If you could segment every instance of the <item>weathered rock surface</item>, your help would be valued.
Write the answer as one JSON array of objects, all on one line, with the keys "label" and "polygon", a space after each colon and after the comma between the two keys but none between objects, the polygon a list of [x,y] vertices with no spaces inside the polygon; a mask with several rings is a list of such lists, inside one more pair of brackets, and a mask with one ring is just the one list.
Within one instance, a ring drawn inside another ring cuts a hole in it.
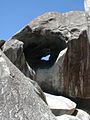
[{"label": "weathered rock surface", "polygon": [[44,93],[46,96],[46,98],[48,105],[54,114],[55,115],[57,116],[65,114],[69,114],[69,115],[73,114],[76,108],[76,103],[75,103],[69,99],[61,96],[57,96],[46,93]]},{"label": "weathered rock surface", "polygon": [[32,79],[34,79],[35,75],[35,73],[28,64],[25,58],[25,56],[23,52],[23,47],[24,43],[16,39],[13,39],[5,43],[4,47],[3,45],[3,50],[6,55],[17,68],[19,68],[20,71],[24,73],[24,74]]},{"label": "weathered rock surface", "polygon": [[[69,97],[89,100],[90,98],[90,47],[87,34],[88,27],[85,12],[81,12],[77,11],[76,12],[62,13],[64,14],[57,13],[51,12],[53,13],[47,13],[41,16],[34,20],[15,35],[13,36],[11,40],[5,43],[3,51],[4,51],[6,55],[6,52],[11,49],[7,49],[8,45],[8,43],[16,40],[20,42],[20,41],[24,43],[23,45],[22,52],[23,55],[19,59],[19,54],[16,60],[16,64],[15,62],[13,62],[16,66],[17,62],[17,66],[26,76],[30,77],[30,75],[26,73],[30,73],[33,79],[33,75],[34,76],[34,80],[36,80],[44,91],[50,93],[67,96]],[[19,67],[18,65],[19,65],[18,59],[25,62],[23,65],[27,63],[29,68],[34,72],[30,72],[28,68],[27,67],[27,71],[23,66],[23,69],[20,69],[20,66],[22,66],[22,61]],[[44,60],[46,56],[50,56],[48,60]],[[10,58],[8,54],[8,52],[7,55],[10,59],[12,61],[12,59],[13,54]],[[13,48],[12,45],[8,48]],[[36,75],[31,73],[35,73],[35,71]],[[88,104],[89,104],[90,107],[90,101]]]},{"label": "weathered rock surface", "polygon": [[[88,43],[87,32],[86,34],[87,28],[87,22],[86,17],[84,12],[78,12],[71,12],[62,14],[58,13],[47,13],[39,17],[33,21],[18,33],[12,37],[12,39],[16,39],[22,41],[24,44],[24,52],[26,60],[31,68],[33,68],[36,72],[36,81],[40,84],[43,89],[43,85],[44,87],[44,92],[46,89],[46,92],[51,92],[53,89],[53,93],[58,94],[63,94],[70,97],[89,99],[90,97],[90,86],[89,88],[90,80],[90,53],[90,48]],[[55,63],[60,52],[66,48],[67,47],[68,49],[64,58],[63,63],[59,61],[59,58],[56,64],[60,65],[60,69],[57,66],[57,70],[51,71],[49,75],[50,68],[54,66]],[[42,57],[48,56],[46,55],[50,55],[49,61],[43,60],[42,61]],[[48,76],[43,74],[45,70],[47,71],[48,75]],[[53,87],[53,82],[52,83],[51,85],[51,81],[57,81]],[[42,78],[38,77],[40,72],[42,73]],[[45,81],[48,81],[48,85],[44,86]],[[56,77],[56,73],[58,76],[55,80],[55,76],[53,79],[54,74]],[[41,71],[38,73],[39,69]],[[59,71],[61,69],[63,70]]]},{"label": "weathered rock surface", "polygon": [[[37,88],[35,88],[31,82],[31,80],[23,75],[9,60],[0,50],[0,120],[56,120],[56,119],[49,109],[47,105],[45,103],[40,97],[39,95],[40,91],[39,92]],[[38,91],[38,95],[37,93]]]}]

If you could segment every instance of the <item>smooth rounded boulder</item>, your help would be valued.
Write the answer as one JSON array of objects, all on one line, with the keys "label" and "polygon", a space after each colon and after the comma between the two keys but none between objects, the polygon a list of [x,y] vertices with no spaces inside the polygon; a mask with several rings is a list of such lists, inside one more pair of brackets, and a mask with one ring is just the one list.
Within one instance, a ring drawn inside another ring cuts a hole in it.
[{"label": "smooth rounded boulder", "polygon": [[58,96],[49,94],[47,93],[43,93],[45,94],[47,103],[50,108],[55,115],[58,116],[64,114],[69,114],[69,115],[73,114],[76,108],[76,103],[75,103],[69,99],[62,96]]}]

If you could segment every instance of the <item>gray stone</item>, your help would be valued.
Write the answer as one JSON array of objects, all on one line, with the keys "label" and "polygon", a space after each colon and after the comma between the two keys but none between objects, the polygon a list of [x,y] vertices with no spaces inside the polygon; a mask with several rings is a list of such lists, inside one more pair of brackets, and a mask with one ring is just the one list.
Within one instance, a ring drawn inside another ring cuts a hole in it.
[{"label": "gray stone", "polygon": [[45,92],[48,92],[54,94],[59,94],[59,93],[63,94],[64,84],[63,73],[63,69],[62,65],[63,67],[63,62],[65,58],[65,56],[67,49],[64,49],[58,56],[58,57],[53,66],[47,69],[38,69],[36,72],[36,80],[37,82]]},{"label": "gray stone", "polygon": [[[88,43],[87,29],[88,29],[86,16],[85,12],[75,11],[76,12],[61,13],[63,14],[59,13],[50,12],[43,15],[39,17],[34,20],[15,35],[11,39],[16,39],[23,42],[25,44],[24,45],[23,49],[26,60],[29,66],[34,70],[36,74],[35,79],[39,84],[44,91],[47,92],[66,96],[76,98],[90,99],[90,50],[89,41]],[[60,54],[66,47],[67,49],[66,53],[57,60],[57,59]],[[50,55],[49,60],[43,60],[42,58],[47,56]],[[59,66],[54,66],[57,64]]]},{"label": "gray stone", "polygon": [[90,44],[90,0],[84,0],[84,4],[85,10],[87,21],[87,25],[88,27],[87,32],[89,44]]},{"label": "gray stone", "polygon": [[82,120],[80,119],[79,118],[74,116],[68,115],[64,114],[66,115],[57,116],[57,118],[56,116],[57,120]]},{"label": "gray stone", "polygon": [[32,78],[30,79],[34,79],[35,75],[35,73],[31,68],[26,61],[25,56],[23,52],[23,47],[24,43],[16,39],[13,39],[9,41],[4,44],[3,49],[3,50],[5,54],[17,68],[20,68],[18,69],[26,75],[26,76]]},{"label": "gray stone", "polygon": [[77,112],[76,117],[77,117],[81,120],[90,120],[90,115],[86,112],[80,109],[77,109]]},{"label": "gray stone", "polygon": [[43,93],[46,95],[46,98],[48,105],[52,111],[55,116],[59,116],[64,114],[68,114],[69,115],[73,114],[76,108],[76,103],[75,103],[69,99],[65,97],[61,96],[52,95],[47,93]]},{"label": "gray stone", "polygon": [[36,90],[36,89],[31,82],[32,81],[28,78],[24,76],[24,74],[19,71],[20,70],[16,68],[4,54],[0,51],[0,120],[56,120],[56,119],[46,104],[40,97],[37,93]]},{"label": "gray stone", "polygon": [[86,112],[82,110],[78,109],[77,108],[76,115],[74,116],[70,115],[66,115],[65,113],[65,115],[57,116],[57,120],[90,120],[90,115]]}]

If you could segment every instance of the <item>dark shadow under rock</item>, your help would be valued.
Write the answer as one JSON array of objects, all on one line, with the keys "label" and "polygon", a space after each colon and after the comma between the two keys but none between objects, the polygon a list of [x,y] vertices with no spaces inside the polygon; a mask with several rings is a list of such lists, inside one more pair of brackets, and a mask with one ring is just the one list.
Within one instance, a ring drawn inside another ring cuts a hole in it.
[{"label": "dark shadow under rock", "polygon": [[0,49],[2,49],[3,44],[4,46],[5,41],[4,40],[0,40]]},{"label": "dark shadow under rock", "polygon": [[84,110],[90,114],[90,99],[86,99],[74,98],[69,98],[72,100],[77,104],[77,108]]},{"label": "dark shadow under rock", "polygon": [[[47,69],[51,67],[55,62],[60,52],[61,51],[66,48],[66,44],[65,39],[63,36],[61,37],[58,35],[54,33],[50,33],[52,34],[48,35],[48,37],[45,35],[41,36],[43,35],[38,35],[37,37],[37,35],[33,33],[33,40],[30,42],[29,42],[28,46],[24,48],[24,52],[26,59],[28,63],[31,67],[32,68],[35,70],[40,69]],[[48,60],[44,59],[41,58],[45,57],[47,56],[50,55],[49,59]]]}]

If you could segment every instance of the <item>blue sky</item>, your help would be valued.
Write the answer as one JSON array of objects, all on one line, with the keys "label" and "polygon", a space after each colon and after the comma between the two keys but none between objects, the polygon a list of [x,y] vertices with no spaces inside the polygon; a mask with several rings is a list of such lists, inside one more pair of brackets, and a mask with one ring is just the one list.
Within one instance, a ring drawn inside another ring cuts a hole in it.
[{"label": "blue sky", "polygon": [[32,20],[38,16],[42,15],[43,13],[52,11],[61,12],[66,12],[74,10],[74,11],[77,10],[81,10],[85,9],[83,7],[83,0],[0,0],[0,39],[8,40],[6,39],[8,39],[19,30],[28,23]]}]

